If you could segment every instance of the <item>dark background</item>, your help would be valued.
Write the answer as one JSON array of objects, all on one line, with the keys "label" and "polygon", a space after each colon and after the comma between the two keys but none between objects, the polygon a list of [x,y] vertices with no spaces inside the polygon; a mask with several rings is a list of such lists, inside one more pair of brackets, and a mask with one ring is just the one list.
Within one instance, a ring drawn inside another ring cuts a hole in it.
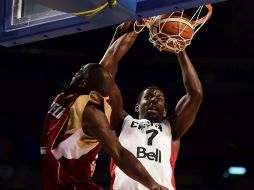
[{"label": "dark background", "polygon": [[[251,0],[240,1],[233,0],[213,5],[214,11],[212,17],[194,37],[192,43],[186,49],[199,75],[203,85],[204,95],[203,102],[194,124],[182,140],[181,148],[175,171],[178,190],[254,190],[254,168],[253,164],[254,156],[254,113],[253,109],[254,105],[254,56],[253,52],[254,34],[253,4]],[[64,89],[75,72],[84,64],[88,62],[98,62],[103,55],[111,39],[115,26],[105,28],[62,37],[9,48],[0,47],[1,65],[0,73],[1,89],[1,109],[0,120],[1,124],[0,137],[0,190],[36,190],[42,187],[41,178],[39,146],[41,132],[45,115],[53,97]],[[185,94],[179,66],[174,53],[159,52],[148,40],[148,30],[141,34],[132,48],[121,61],[118,74],[116,80],[123,94],[125,109],[131,114],[135,116],[134,107],[139,92],[148,85],[156,85],[164,89],[168,97],[169,105],[168,109],[171,114],[176,103]],[[95,180],[107,189],[109,180],[108,165],[109,158],[102,151],[95,176]],[[247,167],[247,173],[243,176],[229,176],[227,170],[230,165]]]}]

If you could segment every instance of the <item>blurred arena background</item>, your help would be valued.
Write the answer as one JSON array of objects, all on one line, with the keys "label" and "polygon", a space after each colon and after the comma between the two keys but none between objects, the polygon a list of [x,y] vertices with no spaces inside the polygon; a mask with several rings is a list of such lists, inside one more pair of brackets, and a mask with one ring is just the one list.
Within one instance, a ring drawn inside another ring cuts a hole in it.
[{"label": "blurred arena background", "polygon": [[[186,49],[200,77],[204,91],[204,99],[196,120],[193,126],[182,140],[181,150],[176,165],[176,184],[178,190],[254,190],[254,184],[254,118],[254,51],[253,47],[254,41],[254,17],[252,13],[253,2],[249,0],[245,1],[231,0],[213,5],[214,11],[212,17],[194,37],[191,45]],[[84,64],[88,62],[99,62],[110,41],[116,26],[108,27],[43,41],[8,48],[0,46],[1,111],[0,118],[1,123],[0,134],[0,190],[42,190],[39,148],[40,136],[45,115],[53,97],[64,89],[75,72]],[[175,104],[184,91],[179,67],[174,53],[159,52],[148,40],[148,33],[146,29],[139,37],[134,45],[121,62],[116,79],[122,92],[126,111],[134,115],[134,106],[139,92],[148,85],[155,84],[165,90],[169,98],[169,112],[173,111]],[[94,177],[97,182],[109,190],[109,157],[102,151],[97,164],[98,168]],[[242,175],[231,175],[227,169],[231,166],[240,166],[246,168],[246,173]]]}]

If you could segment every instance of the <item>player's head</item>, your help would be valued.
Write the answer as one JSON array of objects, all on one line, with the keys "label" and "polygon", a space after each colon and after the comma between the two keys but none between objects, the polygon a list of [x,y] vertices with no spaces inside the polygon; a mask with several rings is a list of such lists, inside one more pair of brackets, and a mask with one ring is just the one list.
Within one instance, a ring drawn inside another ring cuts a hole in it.
[{"label": "player's head", "polygon": [[99,92],[102,96],[108,96],[111,83],[113,81],[110,75],[100,64],[96,63],[89,63],[85,65],[84,65],[75,75],[72,79],[71,83],[67,89],[67,91],[70,91],[75,92],[81,94],[87,94],[91,91],[95,91]]},{"label": "player's head", "polygon": [[147,119],[153,122],[159,122],[165,117],[166,117],[167,112],[166,109],[166,100],[165,95],[161,89],[159,87],[155,86],[150,86],[146,88],[139,94],[138,101],[136,105],[135,110],[137,112],[139,112],[139,119]]}]

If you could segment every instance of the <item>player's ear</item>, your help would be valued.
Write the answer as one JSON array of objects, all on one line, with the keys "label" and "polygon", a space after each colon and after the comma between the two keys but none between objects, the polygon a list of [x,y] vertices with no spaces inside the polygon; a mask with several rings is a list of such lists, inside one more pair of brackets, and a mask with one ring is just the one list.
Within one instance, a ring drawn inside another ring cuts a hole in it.
[{"label": "player's ear", "polygon": [[139,112],[139,105],[138,102],[135,106],[135,112]]},{"label": "player's ear", "polygon": [[167,110],[165,108],[163,112],[163,117],[166,117],[167,115]]}]

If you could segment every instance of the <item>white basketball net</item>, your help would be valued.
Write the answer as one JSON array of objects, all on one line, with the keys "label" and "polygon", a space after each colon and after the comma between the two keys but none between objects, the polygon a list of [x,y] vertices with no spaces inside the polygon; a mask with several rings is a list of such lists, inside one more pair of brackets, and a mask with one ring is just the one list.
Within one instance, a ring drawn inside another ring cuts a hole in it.
[{"label": "white basketball net", "polygon": [[[147,26],[149,30],[149,41],[162,52],[162,50],[175,52],[177,53],[184,50],[188,45],[190,45],[194,35],[195,35],[204,24],[211,16],[212,12],[212,6],[209,4],[203,6],[199,6],[195,12],[190,19],[186,19],[184,10],[170,13],[166,18],[161,19],[160,16],[155,16],[148,19],[143,19],[143,27]],[[162,31],[163,27],[167,22],[178,22],[179,25],[177,34],[168,34]],[[188,28],[192,30],[192,35],[187,38],[183,37],[182,34],[185,30],[187,26]],[[201,13],[204,6],[208,9],[208,12],[205,17],[204,15],[201,19]],[[135,28],[138,26],[142,26],[136,21],[134,27]],[[178,14],[177,18],[174,16],[176,12]],[[181,27],[182,24],[185,27]],[[139,32],[141,31],[140,29]]]}]

